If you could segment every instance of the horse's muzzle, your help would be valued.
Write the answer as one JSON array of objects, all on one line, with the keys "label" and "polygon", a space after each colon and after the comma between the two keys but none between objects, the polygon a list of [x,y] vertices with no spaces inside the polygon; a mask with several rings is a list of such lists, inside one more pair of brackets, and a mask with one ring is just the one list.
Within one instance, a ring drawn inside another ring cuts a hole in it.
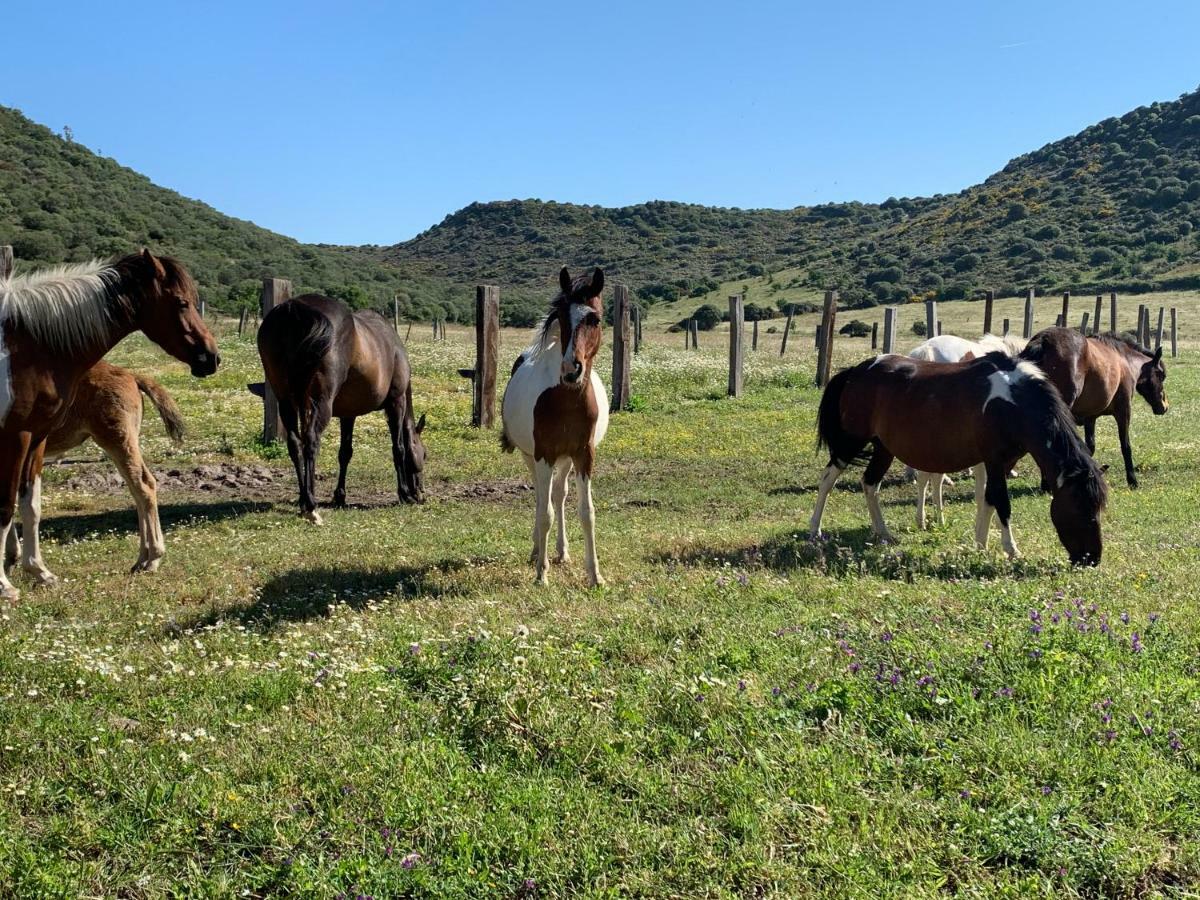
[{"label": "horse's muzzle", "polygon": [[574,385],[578,383],[583,372],[583,364],[575,361],[573,369],[562,372],[562,379],[565,383]]},{"label": "horse's muzzle", "polygon": [[199,348],[193,356],[190,366],[192,376],[197,377],[206,377],[216,372],[220,362],[220,355],[217,351],[210,352]]}]

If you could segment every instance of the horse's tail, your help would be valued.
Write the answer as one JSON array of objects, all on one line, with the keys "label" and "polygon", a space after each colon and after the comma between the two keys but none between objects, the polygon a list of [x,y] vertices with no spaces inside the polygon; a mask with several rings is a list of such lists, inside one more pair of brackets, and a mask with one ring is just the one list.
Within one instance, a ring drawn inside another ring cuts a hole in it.
[{"label": "horse's tail", "polygon": [[818,431],[817,438],[817,450],[828,447],[832,455],[836,455],[836,448],[843,443],[841,439],[845,434],[841,420],[841,399],[853,369],[844,369],[831,377],[825,388],[820,401],[817,420]]},{"label": "horse's tail", "polygon": [[282,349],[288,354],[281,367],[286,374],[288,397],[297,411],[301,433],[307,428],[311,404],[307,400],[308,392],[321,362],[333,346],[335,331],[334,322],[321,311],[305,303],[290,301],[273,310],[264,321],[259,333],[261,350],[263,339],[276,332],[272,319],[279,323],[278,328],[286,335],[303,335],[293,344],[284,341]]},{"label": "horse's tail", "polygon": [[142,375],[132,374],[139,390],[148,397],[157,410],[170,438],[174,443],[180,444],[184,441],[185,427],[181,412],[174,400],[162,385],[153,379]]}]

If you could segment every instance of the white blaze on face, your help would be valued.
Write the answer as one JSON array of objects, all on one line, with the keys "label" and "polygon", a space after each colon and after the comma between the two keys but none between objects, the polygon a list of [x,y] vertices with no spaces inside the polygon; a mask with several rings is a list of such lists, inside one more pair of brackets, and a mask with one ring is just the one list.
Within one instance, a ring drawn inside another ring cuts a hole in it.
[{"label": "white blaze on face", "polygon": [[11,358],[2,324],[0,324],[0,426],[3,426],[14,400],[11,372]]},{"label": "white blaze on face", "polygon": [[577,303],[572,305],[569,310],[570,328],[570,336],[564,350],[561,370],[563,375],[571,374],[575,368],[575,347],[574,343],[576,330],[585,317],[592,309],[586,305]]}]

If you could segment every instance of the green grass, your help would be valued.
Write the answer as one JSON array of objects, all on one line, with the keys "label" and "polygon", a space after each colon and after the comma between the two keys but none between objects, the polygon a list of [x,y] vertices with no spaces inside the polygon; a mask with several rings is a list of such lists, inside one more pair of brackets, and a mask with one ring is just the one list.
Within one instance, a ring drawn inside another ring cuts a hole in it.
[{"label": "green grass", "polygon": [[[814,451],[811,330],[782,361],[770,347],[749,356],[746,397],[725,400],[725,337],[706,334],[696,354],[656,327],[632,371],[638,412],[616,416],[599,454],[595,491],[601,566],[610,586],[587,590],[573,512],[574,563],[538,589],[527,561],[533,502],[520,460],[499,453],[495,434],[468,428],[470,335],[455,328],[442,344],[413,329],[417,412],[428,411],[428,504],[397,508],[382,415],[360,421],[348,492],[358,508],[328,512],[319,530],[298,519],[287,459],[263,459],[254,446],[262,409],[243,385],[259,378],[252,342],[224,335],[222,373],[202,383],[141,339],[128,340],[113,357],[164,379],[192,426],[187,447],[172,449],[150,411],[143,443],[157,472],[234,464],[269,465],[279,478],[269,492],[163,489],[168,554],[157,576],[127,576],[137,548],[128,496],[67,486],[80,470],[103,469],[92,449],[47,472],[46,561],[65,583],[40,591],[16,575],[23,599],[0,612],[0,895],[9,896],[643,896],[1068,896],[1186,894],[1200,880],[1200,706],[1197,506],[1200,500],[1199,364],[1192,342],[1170,366],[1171,415],[1156,419],[1139,403],[1133,426],[1142,490],[1114,481],[1101,568],[1071,571],[1027,460],[1013,486],[1018,562],[972,549],[969,478],[949,490],[946,526],[915,532],[911,486],[888,484],[884,512],[901,543],[879,548],[869,542],[865,504],[851,476],[830,500],[823,544],[803,536],[822,459]],[[1121,471],[1114,427],[1101,424],[1098,457]],[[337,431],[323,449],[321,497],[331,495]],[[982,315],[981,304],[947,304],[942,317],[957,324]],[[867,355],[867,341],[838,341],[839,365]],[[1185,327],[1200,320],[1196,296],[1178,297]],[[523,345],[525,334],[504,332],[502,364]]]}]

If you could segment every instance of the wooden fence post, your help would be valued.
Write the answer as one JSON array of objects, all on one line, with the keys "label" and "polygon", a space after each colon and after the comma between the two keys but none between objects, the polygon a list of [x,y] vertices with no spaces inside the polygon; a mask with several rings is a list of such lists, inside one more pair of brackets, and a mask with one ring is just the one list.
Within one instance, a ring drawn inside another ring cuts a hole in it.
[{"label": "wooden fence post", "polygon": [[1144,336],[1148,330],[1148,326],[1146,325],[1147,311],[1145,304],[1139,304],[1138,311],[1138,316],[1136,336],[1139,343],[1144,345],[1147,343]]},{"label": "wooden fence post", "polygon": [[933,300],[927,300],[925,304],[926,322],[926,337],[929,338],[935,337],[938,333],[937,328],[937,303]]},{"label": "wooden fence post", "polygon": [[439,331],[438,326],[438,321],[435,317],[432,322],[432,336],[434,341],[437,341]]},{"label": "wooden fence post", "polygon": [[759,319],[754,319],[752,326],[752,351],[757,351],[759,331]]},{"label": "wooden fence post", "polygon": [[[264,408],[263,443],[268,444],[278,440],[284,431],[279,412],[278,401],[265,377],[263,394]],[[263,318],[274,308],[291,298],[292,285],[288,279],[264,277],[260,301],[261,314]]]},{"label": "wooden fence post", "polygon": [[612,394],[610,411],[618,412],[629,408],[631,392],[630,372],[631,362],[631,329],[629,295],[628,288],[622,284],[615,284],[613,291],[613,361]]},{"label": "wooden fence post", "polygon": [[1069,320],[1070,295],[1070,291],[1063,291],[1062,312],[1062,327],[1066,327]]},{"label": "wooden fence post", "polygon": [[824,387],[828,382],[830,377],[832,364],[832,353],[835,333],[837,305],[839,297],[839,292],[835,290],[825,291],[821,330],[821,340],[818,349],[818,364],[816,376],[816,385]]},{"label": "wooden fence post", "polygon": [[1103,298],[1102,295],[1097,295],[1093,320],[1093,334],[1100,334],[1101,330]]},{"label": "wooden fence post", "polygon": [[1173,306],[1170,310],[1170,317],[1171,323],[1170,328],[1171,354],[1172,358],[1178,357],[1177,334],[1177,308]]},{"label": "wooden fence post", "polygon": [[243,306],[240,313],[239,319],[238,330],[237,332],[239,336],[243,334],[248,313],[248,309],[244,306]]},{"label": "wooden fence post", "polygon": [[1010,321],[1007,317],[1003,319],[1002,328],[1003,328],[1002,335],[1006,337],[1010,332]]},{"label": "wooden fence post", "polygon": [[1118,312],[1118,300],[1116,292],[1110,292],[1110,331],[1117,332]]},{"label": "wooden fence post", "polygon": [[1085,336],[1088,334],[1089,312],[1085,310],[1083,313],[1080,328],[1080,332]]},{"label": "wooden fence post", "polygon": [[499,343],[499,290],[497,286],[479,285],[476,289],[475,318],[476,334],[476,362],[473,383],[473,400],[472,425],[476,427],[489,428],[493,427],[495,416],[495,400]]},{"label": "wooden fence post", "polygon": [[785,324],[785,328],[781,345],[780,355],[783,356],[786,350],[788,339],[791,329],[795,307],[794,303],[793,305],[789,305],[789,309]]},{"label": "wooden fence post", "polygon": [[939,318],[937,321],[937,327],[936,329],[938,337],[943,333],[942,328],[942,322]]},{"label": "wooden fence post", "polygon": [[636,354],[640,352],[641,344],[641,315],[640,306],[636,303],[632,305],[630,310],[632,318],[633,340],[633,352]]},{"label": "wooden fence post", "polygon": [[736,398],[742,397],[743,388],[743,351],[744,329],[744,301],[741,295],[729,296],[729,310],[730,330],[728,396]]},{"label": "wooden fence post", "polygon": [[6,280],[10,278],[14,270],[14,253],[12,245],[0,245],[0,280]]},{"label": "wooden fence post", "polygon": [[1033,333],[1034,309],[1034,300],[1035,294],[1034,289],[1030,288],[1027,292],[1025,303],[1023,325],[1023,332],[1022,336],[1027,339],[1031,338]]},{"label": "wooden fence post", "polygon": [[683,333],[684,333],[685,351],[690,348],[691,332],[691,320],[687,320],[684,324]]},{"label": "wooden fence post", "polygon": [[393,297],[393,319],[394,329],[398,336],[399,333],[400,317],[399,309],[400,305],[399,296],[398,294]]},{"label": "wooden fence post", "polygon": [[698,323],[695,319],[691,319],[691,334],[692,350],[698,350],[698,336],[699,332]]},{"label": "wooden fence post", "polygon": [[1055,327],[1063,327],[1063,323],[1064,325],[1062,314],[1056,314]]},{"label": "wooden fence post", "polygon": [[1155,337],[1154,350],[1160,348],[1162,344],[1164,329],[1164,324],[1165,308],[1160,306],[1157,319],[1157,323],[1155,331]]},{"label": "wooden fence post", "polygon": [[884,328],[883,345],[882,350],[884,354],[889,354],[894,353],[897,325],[897,309],[894,307],[886,307],[884,311]]},{"label": "wooden fence post", "polygon": [[993,311],[994,299],[994,291],[990,289],[986,291],[985,300],[984,322],[983,333],[990,334],[992,330]]},{"label": "wooden fence post", "polygon": [[871,350],[876,350],[878,346],[878,321],[872,323],[871,346]]}]

